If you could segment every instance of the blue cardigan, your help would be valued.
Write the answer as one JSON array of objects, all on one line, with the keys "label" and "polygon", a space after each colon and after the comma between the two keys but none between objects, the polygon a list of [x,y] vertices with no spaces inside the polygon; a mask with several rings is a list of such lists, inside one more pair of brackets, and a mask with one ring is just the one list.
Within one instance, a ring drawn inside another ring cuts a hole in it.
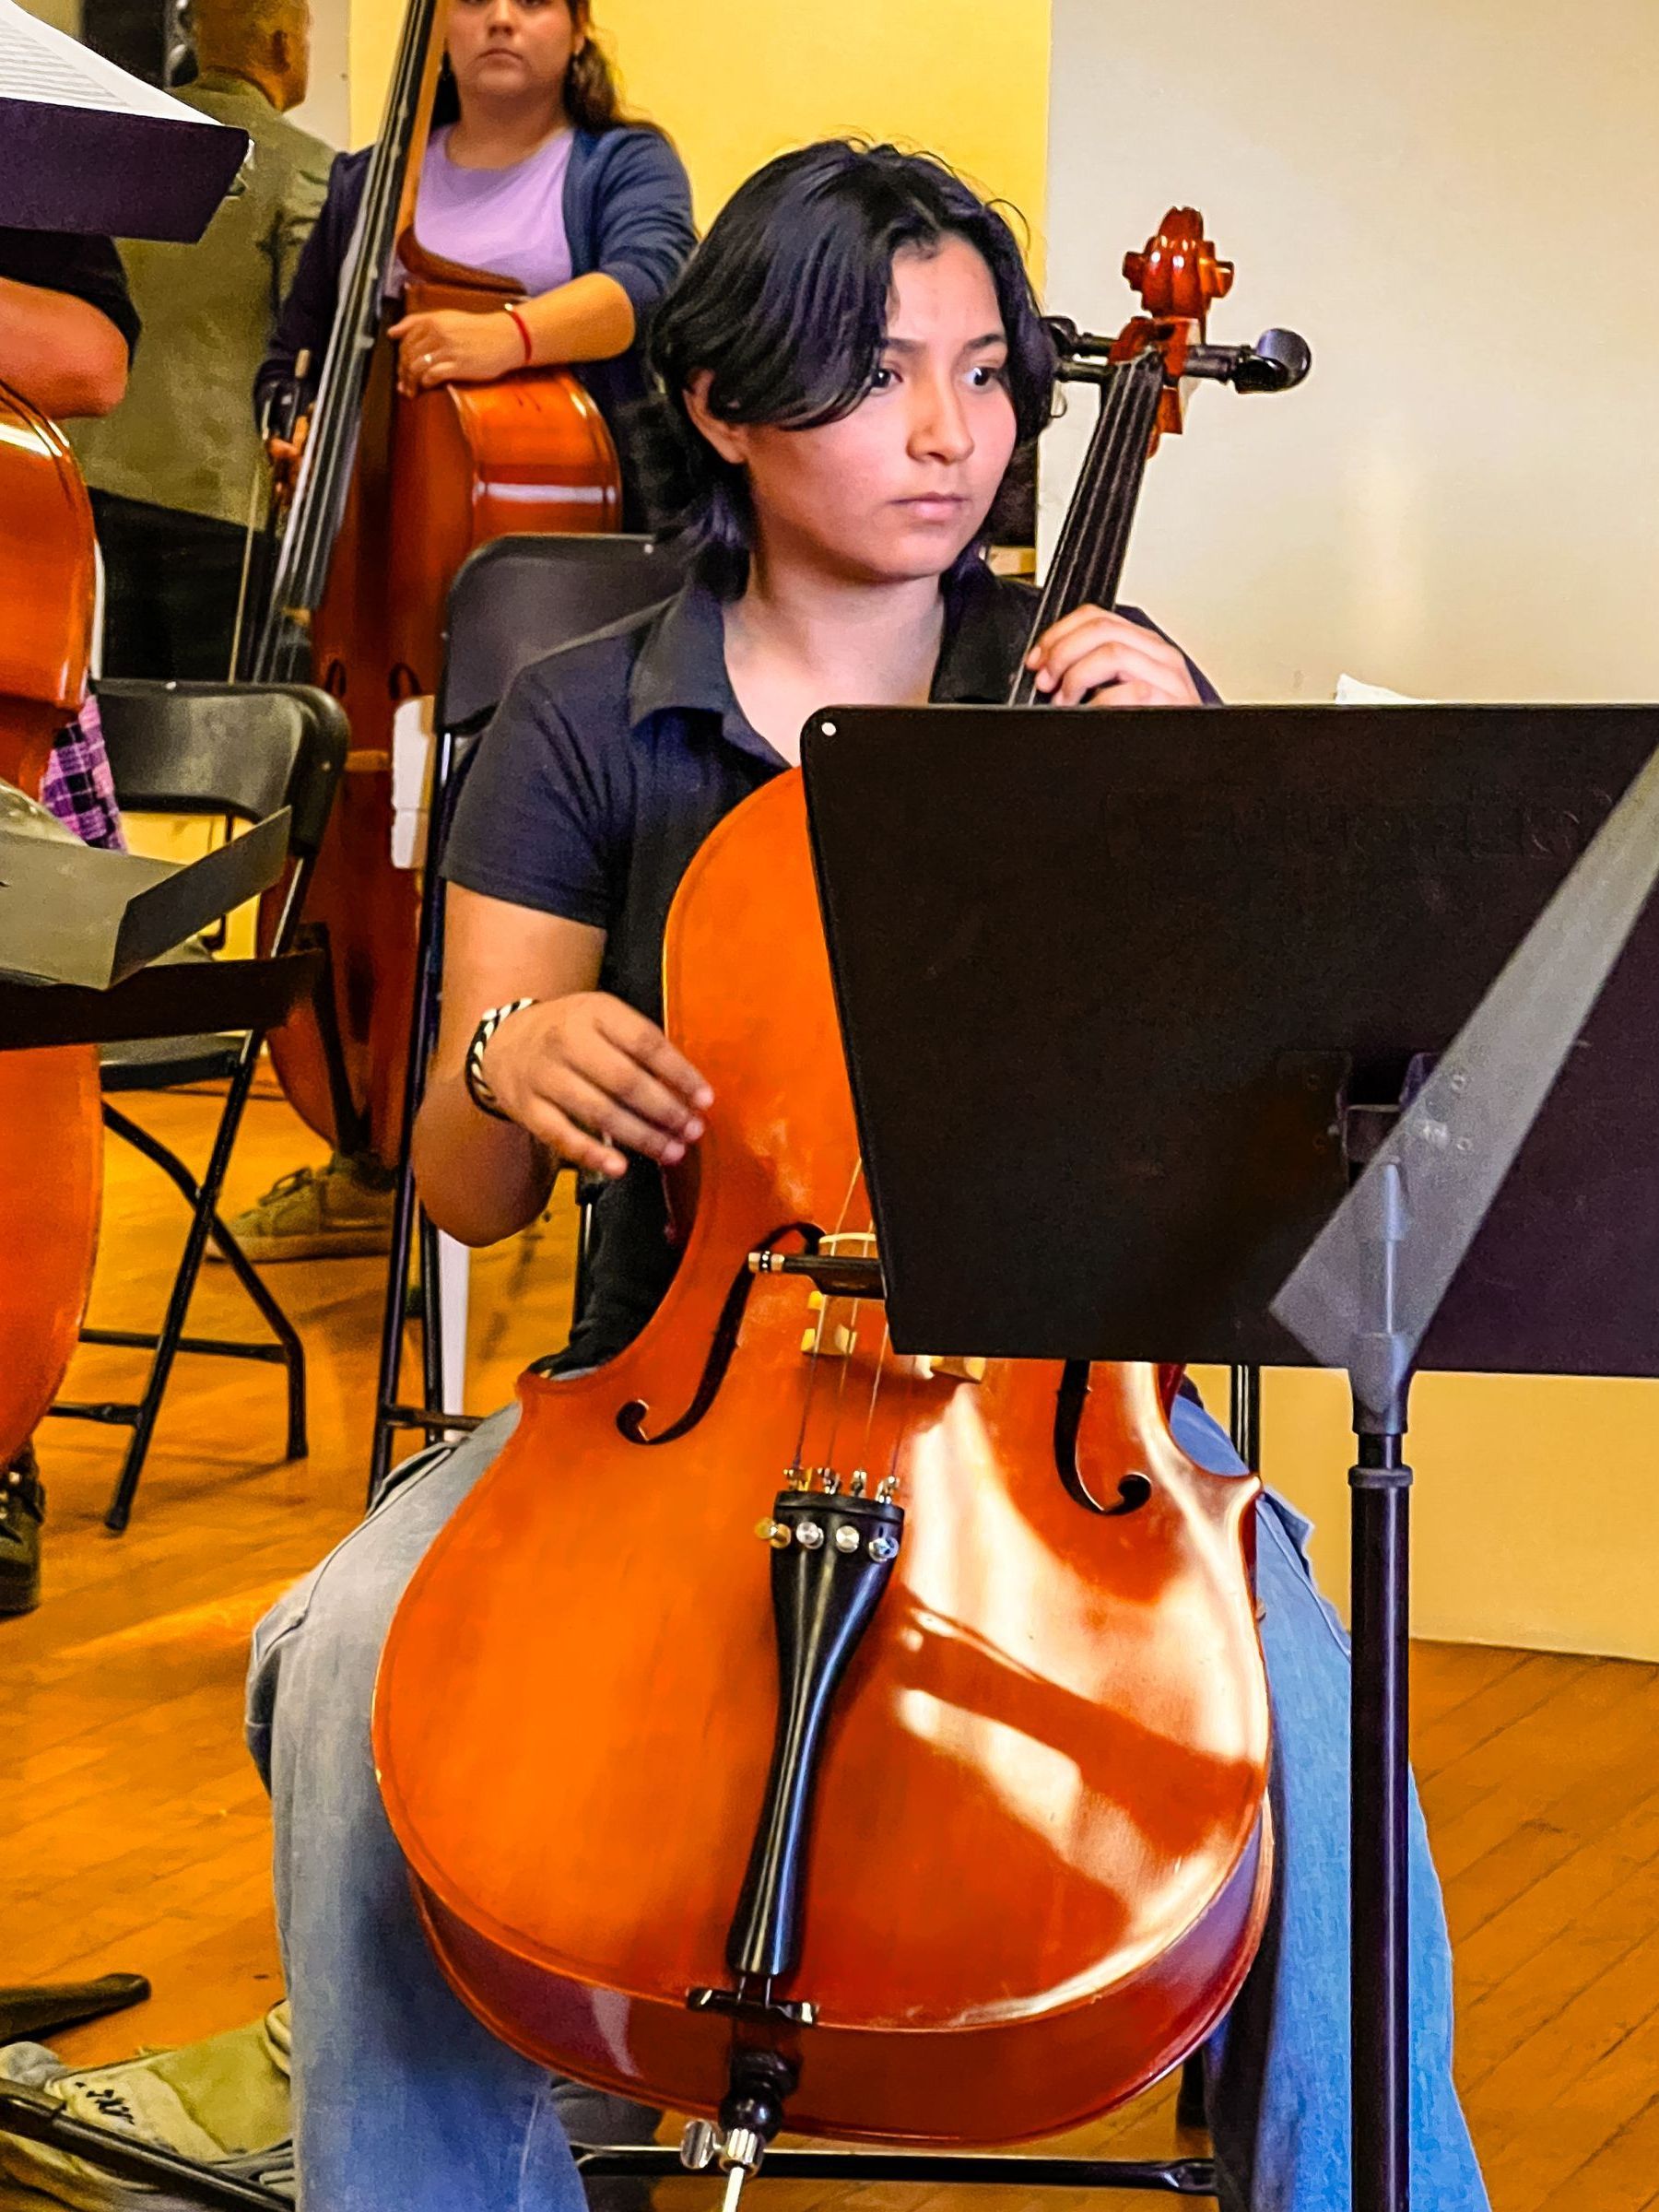
[{"label": "blue cardigan", "polygon": [[[648,315],[688,258],[694,241],[689,182],[671,142],[655,130],[620,125],[602,134],[577,131],[564,185],[563,212],[574,276],[597,272],[609,276],[625,289],[634,308],[637,336],[629,351],[612,359],[582,363],[576,370],[616,433],[623,408],[644,394],[641,337]],[[256,375],[253,396],[256,415],[270,394],[292,374],[298,353],[310,349],[313,389],[335,319],[341,276],[373,148],[337,156],[331,171],[324,206],[304,249],[268,351]]]}]

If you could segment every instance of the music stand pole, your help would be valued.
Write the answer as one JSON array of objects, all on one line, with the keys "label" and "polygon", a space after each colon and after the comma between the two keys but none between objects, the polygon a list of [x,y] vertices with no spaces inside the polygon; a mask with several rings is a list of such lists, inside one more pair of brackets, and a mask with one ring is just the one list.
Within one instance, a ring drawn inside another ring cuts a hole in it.
[{"label": "music stand pole", "polygon": [[1404,1457],[1410,1372],[1402,1373],[1396,1307],[1397,1261],[1407,1221],[1399,1170],[1392,1165],[1359,1189],[1374,1324],[1350,1370],[1357,1454],[1349,1472],[1351,1530],[1350,1852],[1351,2104],[1355,2212],[1405,2212],[1409,2204],[1408,1656],[1410,1467]]}]

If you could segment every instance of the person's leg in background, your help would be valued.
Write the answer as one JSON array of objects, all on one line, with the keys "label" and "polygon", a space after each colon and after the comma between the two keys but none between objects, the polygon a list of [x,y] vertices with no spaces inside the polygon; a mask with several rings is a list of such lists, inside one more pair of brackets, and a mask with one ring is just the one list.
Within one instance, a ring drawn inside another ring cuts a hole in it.
[{"label": "person's leg in background", "polygon": [[245,546],[245,533],[232,523],[138,501],[94,488],[90,494],[107,577],[101,674],[107,677],[223,681],[229,675]]}]

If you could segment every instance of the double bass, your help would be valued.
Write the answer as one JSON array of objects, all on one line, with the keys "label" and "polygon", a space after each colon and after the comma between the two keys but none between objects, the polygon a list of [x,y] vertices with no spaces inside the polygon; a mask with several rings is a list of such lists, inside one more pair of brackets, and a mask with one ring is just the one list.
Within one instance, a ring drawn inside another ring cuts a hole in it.
[{"label": "double bass", "polygon": [[[91,1280],[101,1197],[102,1128],[97,1049],[86,1044],[0,1053],[0,1471],[9,1465],[54,1397],[76,1345]],[[71,450],[58,427],[7,387],[0,385],[0,778],[37,798],[55,733],[75,717],[84,698],[90,656],[95,580],[94,535],[89,502]]]},{"label": "double bass", "polygon": [[[524,1377],[518,1430],[428,1553],[395,1617],[382,1660],[372,1732],[382,1796],[441,1970],[485,2024],[535,2061],[640,2100],[719,2118],[719,2161],[741,2178],[782,2121],[814,2135],[917,2144],[1006,2144],[1056,2133],[1135,2096],[1205,2039],[1241,1986],[1266,1912],[1273,1850],[1265,1796],[1270,1718],[1251,1579],[1256,1479],[1206,1474],[1181,1453],[1167,1419],[1171,1377],[1153,1368],[894,1356],[881,1319],[881,1279],[813,884],[799,771],[777,776],[719,824],[680,884],[665,945],[665,1029],[713,1088],[704,1138],[669,1179],[675,1218],[688,1223],[677,1274],[652,1322],[614,1361],[579,1378]],[[1253,349],[1209,347],[1205,316],[1230,282],[1193,210],[1176,211],[1131,267],[1147,309],[1115,341],[1065,340],[1101,389],[1101,410],[1032,631],[1088,599],[1112,605],[1145,458],[1197,376],[1282,389],[1307,369],[1301,341],[1274,333]]]},{"label": "double bass", "polygon": [[[269,1048],[283,1091],[308,1124],[340,1151],[394,1161],[399,1147],[417,949],[418,892],[412,872],[392,865],[393,719],[400,703],[438,690],[448,588],[470,550],[507,532],[592,532],[619,527],[622,481],[613,441],[596,403],[567,370],[526,369],[490,383],[450,383],[408,396],[396,391],[395,347],[385,334],[400,313],[443,308],[489,312],[522,296],[515,282],[428,254],[414,231],[417,194],[442,64],[446,0],[412,0],[404,28],[303,454],[249,670],[256,681],[312,681],[340,700],[352,728],[352,752],[306,903],[309,934],[328,954],[327,972],[316,1003],[273,1032]],[[394,257],[408,276],[400,305],[384,297]]]}]

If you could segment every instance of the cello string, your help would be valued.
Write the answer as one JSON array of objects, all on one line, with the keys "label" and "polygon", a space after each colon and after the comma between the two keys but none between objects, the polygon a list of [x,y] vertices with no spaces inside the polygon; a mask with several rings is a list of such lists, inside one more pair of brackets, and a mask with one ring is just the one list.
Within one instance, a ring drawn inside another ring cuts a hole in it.
[{"label": "cello string", "polygon": [[876,1413],[885,1377],[885,1366],[890,1345],[890,1327],[884,1324],[881,1340],[875,1364],[875,1372],[867,1406],[865,1430],[859,1458],[860,1466],[867,1466]]},{"label": "cello string", "polygon": [[1130,373],[1126,365],[1114,363],[1112,382],[1104,387],[1096,427],[1086,461],[1088,475],[1083,499],[1074,509],[1063,548],[1065,560],[1056,559],[1048,618],[1052,621],[1081,601],[1080,583],[1105,512],[1110,508],[1122,466],[1122,453],[1129,414]]},{"label": "cello string", "polygon": [[[793,1467],[803,1468],[806,1463],[806,1446],[814,1398],[816,1394],[823,1343],[824,1321],[828,1312],[828,1300],[819,1313],[818,1325],[812,1331],[807,1382],[804,1393],[800,1425],[792,1462]],[[856,1159],[834,1228],[830,1233],[830,1241],[841,1235],[862,1171],[862,1159]]]},{"label": "cello string", "polygon": [[[840,1353],[840,1371],[834,1406],[831,1417],[829,1444],[824,1462],[827,1466],[833,1466],[846,1394],[848,1375],[855,1352],[864,1300],[854,1296],[849,1301],[851,1312],[847,1332],[848,1342],[844,1352]],[[862,1155],[855,1161],[836,1233],[838,1239],[844,1231],[844,1225],[852,1207],[853,1198],[863,1180]],[[871,1231],[866,1230],[859,1233],[871,1237]],[[826,1317],[830,1311],[826,1301]],[[868,1214],[867,1205],[863,1210]]]},{"label": "cello string", "polygon": [[[1094,556],[1104,518],[1112,508],[1124,465],[1123,455],[1134,409],[1133,364],[1114,364],[1111,381],[1102,386],[1099,410],[1062,536],[1042,590],[1030,635],[1033,640],[1086,595],[1081,589],[1082,577]],[[1023,660],[1010,690],[1016,703],[1040,697]]]}]

